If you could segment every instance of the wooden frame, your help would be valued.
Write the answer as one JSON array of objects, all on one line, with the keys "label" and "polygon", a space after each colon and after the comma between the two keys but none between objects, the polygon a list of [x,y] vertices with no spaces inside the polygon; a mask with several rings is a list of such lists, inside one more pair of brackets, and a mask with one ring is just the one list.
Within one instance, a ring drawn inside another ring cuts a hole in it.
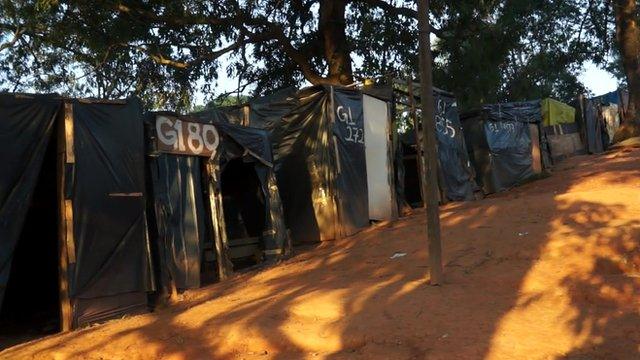
[{"label": "wooden frame", "polygon": [[540,142],[541,132],[538,124],[529,124],[529,128],[531,141],[532,168],[535,174],[542,174],[543,170],[542,156]]},{"label": "wooden frame", "polygon": [[66,188],[66,169],[75,164],[75,155],[73,143],[73,136],[74,132],[73,123],[73,104],[65,101],[62,113],[58,117],[57,131],[55,135],[57,139],[57,164],[58,194],[59,208],[58,215],[59,281],[60,323],[60,328],[62,332],[68,331],[73,328],[73,314],[69,290],[69,281],[68,277],[70,265],[75,264],[75,246],[73,230],[73,205],[71,199],[67,199]]},{"label": "wooden frame", "polygon": [[214,160],[210,159],[206,164],[206,169],[208,184],[210,212],[214,238],[214,245],[216,252],[219,281],[221,281],[229,277],[233,271],[232,265],[229,256],[229,249],[223,212],[223,207],[219,185],[219,171],[218,166],[214,164]]}]

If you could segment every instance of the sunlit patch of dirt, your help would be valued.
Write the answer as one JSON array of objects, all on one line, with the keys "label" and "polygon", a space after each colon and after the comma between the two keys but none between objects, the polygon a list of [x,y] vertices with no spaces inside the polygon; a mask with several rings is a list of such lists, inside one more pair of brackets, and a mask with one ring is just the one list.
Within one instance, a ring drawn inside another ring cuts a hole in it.
[{"label": "sunlit patch of dirt", "polygon": [[421,210],[397,222],[381,224],[348,239],[313,246],[277,267],[238,275],[228,281],[184,294],[182,302],[154,313],[118,320],[80,331],[54,336],[5,350],[0,355],[4,359],[406,359],[640,359],[640,150],[627,150],[599,156],[580,156],[558,165],[552,176],[477,202],[447,205],[441,208],[446,283],[439,287],[429,287],[424,214]]}]

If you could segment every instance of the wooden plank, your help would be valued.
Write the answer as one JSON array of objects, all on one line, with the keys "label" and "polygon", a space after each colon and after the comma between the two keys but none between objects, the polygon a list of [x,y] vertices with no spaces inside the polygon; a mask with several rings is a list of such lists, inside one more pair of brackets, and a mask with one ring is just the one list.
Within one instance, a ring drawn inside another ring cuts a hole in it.
[{"label": "wooden plank", "polygon": [[114,99],[116,100],[104,99],[86,98],[84,99],[78,99],[76,100],[80,103],[87,104],[102,104],[121,105],[125,105],[127,104],[127,100],[123,99]]},{"label": "wooden plank", "polygon": [[226,231],[222,209],[221,196],[216,188],[217,172],[212,162],[206,163],[206,169],[208,181],[209,197],[210,211],[214,237],[214,247],[216,252],[216,256],[219,280],[221,281],[229,277],[232,272],[232,266],[230,260],[228,243],[227,242]]},{"label": "wooden plank", "polygon": [[232,247],[247,245],[259,244],[260,242],[260,238],[258,237],[245,237],[247,238],[243,238],[231,239],[229,241],[229,246]]},{"label": "wooden plank", "polygon": [[250,124],[250,106],[248,105],[244,105],[243,108],[243,125],[248,127]]},{"label": "wooden plank", "polygon": [[[223,198],[219,188],[219,182],[215,181],[218,185],[217,190],[215,198],[216,202],[216,206],[217,222],[220,236],[221,252],[222,265],[226,272],[226,276],[230,276],[233,271],[233,266],[230,259],[229,247],[227,234],[226,229],[226,225],[224,217]],[[215,167],[213,168],[216,180],[219,179],[219,170]]]},{"label": "wooden plank", "polygon": [[76,264],[76,251],[74,237],[73,228],[73,207],[72,200],[68,199],[64,199],[65,221],[65,225],[66,233],[65,235],[67,251],[67,255],[69,264]]},{"label": "wooden plank", "polygon": [[537,124],[529,124],[530,129],[530,133],[532,145],[532,156],[533,162],[532,167],[535,174],[541,174],[543,170],[542,163],[542,159],[540,147],[540,136],[539,129]]},{"label": "wooden plank", "polygon": [[583,143],[588,154],[588,134],[585,115],[586,116],[585,106],[584,101],[585,103],[585,98],[583,94],[580,94],[578,100],[579,100],[580,112],[581,116],[580,117],[581,121],[579,124],[580,136]]},{"label": "wooden plank", "polygon": [[58,209],[58,251],[59,291],[60,323],[60,330],[64,332],[72,329],[72,320],[73,316],[69,294],[69,288],[68,273],[69,269],[67,241],[68,229],[72,231],[73,227],[68,224],[65,197],[65,166],[67,161],[66,156],[66,133],[65,129],[66,119],[66,114],[60,114],[56,134],[57,142],[57,193],[59,206]]},{"label": "wooden plank", "polygon": [[620,101],[618,107],[619,118],[621,123],[624,122],[628,121],[627,117],[627,113],[624,105],[623,93],[619,87],[616,92]]},{"label": "wooden plank", "polygon": [[75,163],[75,156],[73,140],[74,138],[73,110],[73,104],[71,103],[65,102],[64,107],[64,128],[65,150],[65,163]]},{"label": "wooden plank", "polygon": [[229,251],[231,259],[236,259],[254,256],[255,255],[261,253],[259,245],[242,245],[244,246],[231,247]]}]

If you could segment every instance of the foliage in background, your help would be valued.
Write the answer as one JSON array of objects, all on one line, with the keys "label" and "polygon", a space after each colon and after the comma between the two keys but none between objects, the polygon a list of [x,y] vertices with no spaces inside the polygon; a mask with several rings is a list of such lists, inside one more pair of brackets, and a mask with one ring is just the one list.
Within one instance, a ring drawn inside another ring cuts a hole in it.
[{"label": "foliage in background", "polygon": [[[212,100],[219,74],[223,72],[237,80],[242,93],[263,94],[288,86],[301,86],[307,83],[350,83],[362,78],[389,75],[417,78],[417,28],[414,0],[246,0],[199,1],[195,0],[0,0],[0,91],[53,91],[76,96],[120,97],[137,95],[154,108],[193,108],[190,100],[195,92],[207,94]],[[434,43],[435,86],[457,93],[461,106],[471,108],[484,103],[551,97],[567,100],[586,90],[577,78],[586,60],[608,67],[616,58],[611,9],[607,0],[432,0],[431,18],[437,39]],[[229,94],[220,94],[224,100]]]},{"label": "foliage in background", "polygon": [[577,94],[586,92],[585,86],[577,79],[586,61],[604,65],[611,50],[613,31],[605,25],[608,6],[606,1],[563,0],[559,1],[538,0],[520,1],[507,1],[459,0],[453,5],[443,8],[439,25],[444,34],[436,44],[436,62],[438,66],[435,75],[437,84],[452,84],[447,89],[456,93],[462,106],[468,108],[484,103],[527,100],[551,96],[566,101],[572,100]]}]

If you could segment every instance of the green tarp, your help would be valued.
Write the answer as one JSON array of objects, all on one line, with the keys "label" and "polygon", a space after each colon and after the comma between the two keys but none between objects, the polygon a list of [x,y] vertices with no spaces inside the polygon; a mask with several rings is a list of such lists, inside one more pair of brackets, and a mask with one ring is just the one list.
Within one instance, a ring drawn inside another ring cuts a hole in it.
[{"label": "green tarp", "polygon": [[575,122],[575,109],[572,107],[559,101],[549,98],[548,98],[541,101],[542,112],[543,118],[543,126],[550,126],[562,124],[567,124]]}]

